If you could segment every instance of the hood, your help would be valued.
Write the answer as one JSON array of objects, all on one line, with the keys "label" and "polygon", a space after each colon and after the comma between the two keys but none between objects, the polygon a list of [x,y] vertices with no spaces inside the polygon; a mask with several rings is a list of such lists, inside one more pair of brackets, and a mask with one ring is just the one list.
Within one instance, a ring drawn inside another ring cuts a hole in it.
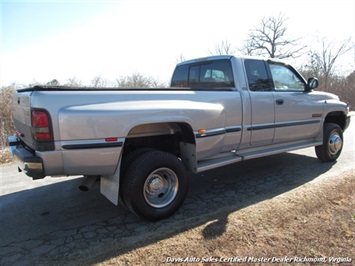
[{"label": "hood", "polygon": [[325,99],[323,100],[335,100],[339,101],[339,97],[336,95],[332,93],[320,91],[312,91],[311,93],[314,95],[318,95],[320,97]]}]

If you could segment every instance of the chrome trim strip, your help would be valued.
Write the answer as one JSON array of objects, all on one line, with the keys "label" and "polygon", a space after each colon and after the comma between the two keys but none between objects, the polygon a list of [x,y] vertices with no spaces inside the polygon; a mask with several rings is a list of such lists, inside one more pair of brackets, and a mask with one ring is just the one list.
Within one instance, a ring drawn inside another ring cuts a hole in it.
[{"label": "chrome trim strip", "polygon": [[308,120],[304,121],[290,122],[282,122],[275,124],[275,127],[278,128],[292,126],[302,125],[311,124],[316,124],[321,122],[321,120]]},{"label": "chrome trim strip", "polygon": [[264,124],[260,125],[254,125],[247,128],[247,131],[259,130],[270,129],[275,128],[275,124]]},{"label": "chrome trim strip", "polygon": [[240,126],[229,126],[225,128],[223,128],[211,129],[205,131],[207,132],[200,134],[202,133],[195,132],[195,137],[198,138],[214,136],[220,135],[228,133],[240,132],[242,129],[242,127]]},{"label": "chrome trim strip", "polygon": [[214,129],[206,130],[205,133],[195,133],[196,138],[208,137],[212,136],[221,135],[226,133],[226,129],[224,128],[220,128],[218,129]]},{"label": "chrome trim strip", "polygon": [[243,129],[242,128],[241,126],[229,126],[224,129],[226,129],[226,133],[239,132]]},{"label": "chrome trim strip", "polygon": [[304,121],[285,122],[281,122],[274,124],[268,124],[254,125],[247,128],[248,131],[257,130],[270,129],[274,128],[278,128],[294,126],[310,124],[316,124],[321,122],[321,120],[306,120]]},{"label": "chrome trim strip", "polygon": [[118,138],[117,141],[109,142],[108,143],[105,139],[93,140],[87,140],[69,141],[65,141],[61,142],[61,145],[62,149],[68,150],[79,149],[87,149],[102,148],[121,147],[123,146],[124,140],[123,138]]}]

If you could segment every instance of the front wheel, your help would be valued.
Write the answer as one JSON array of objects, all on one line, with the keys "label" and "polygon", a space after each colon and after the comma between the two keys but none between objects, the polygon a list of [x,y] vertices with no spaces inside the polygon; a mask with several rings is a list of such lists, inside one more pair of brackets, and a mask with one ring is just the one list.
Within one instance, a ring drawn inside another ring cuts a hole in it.
[{"label": "front wheel", "polygon": [[136,158],[129,166],[123,178],[121,193],[123,200],[126,205],[132,212],[141,217],[150,220],[158,220],[166,218],[170,216],[177,211],[182,204],[187,194],[187,178],[184,166],[181,161],[175,156],[169,153],[154,150],[145,152]]},{"label": "front wheel", "polygon": [[339,125],[332,123],[326,123],[324,126],[323,140],[323,144],[315,147],[316,154],[319,160],[323,162],[331,162],[336,161],[339,156],[340,156],[343,146],[343,131],[340,127]]}]

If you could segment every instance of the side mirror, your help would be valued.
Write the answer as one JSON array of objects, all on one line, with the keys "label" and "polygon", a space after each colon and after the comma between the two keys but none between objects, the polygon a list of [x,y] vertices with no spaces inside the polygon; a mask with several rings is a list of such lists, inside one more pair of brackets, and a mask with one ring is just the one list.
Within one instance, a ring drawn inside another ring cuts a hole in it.
[{"label": "side mirror", "polygon": [[309,91],[314,89],[318,87],[319,83],[318,79],[313,77],[311,78],[309,78],[307,82],[307,88]]}]

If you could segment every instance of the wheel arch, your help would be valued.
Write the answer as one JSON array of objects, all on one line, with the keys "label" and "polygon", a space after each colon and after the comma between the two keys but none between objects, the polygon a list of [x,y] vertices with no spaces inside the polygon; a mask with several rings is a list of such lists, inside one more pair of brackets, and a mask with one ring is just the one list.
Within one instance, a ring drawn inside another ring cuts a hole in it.
[{"label": "wheel arch", "polygon": [[331,112],[326,115],[324,123],[333,123],[339,125],[343,131],[346,129],[346,114],[345,114],[341,111],[334,111],[332,112]]},{"label": "wheel arch", "polygon": [[123,148],[121,159],[122,161],[130,153],[138,149],[153,149],[168,152],[180,158],[188,171],[194,171],[196,168],[195,156],[196,144],[195,137],[191,125],[185,122],[163,122],[161,123],[150,123],[137,125],[132,128],[127,135]]}]

